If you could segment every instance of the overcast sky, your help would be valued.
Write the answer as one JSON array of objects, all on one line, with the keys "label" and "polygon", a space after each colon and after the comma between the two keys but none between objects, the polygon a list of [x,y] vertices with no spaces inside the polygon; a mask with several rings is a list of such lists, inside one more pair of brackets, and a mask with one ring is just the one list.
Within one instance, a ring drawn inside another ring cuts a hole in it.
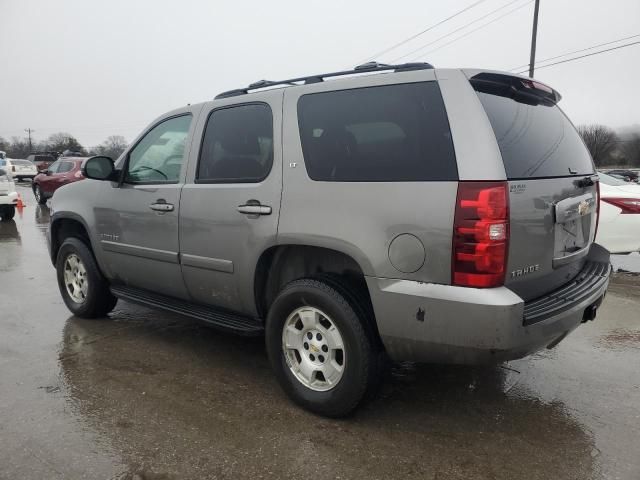
[{"label": "overcast sky", "polygon": [[[94,146],[113,134],[124,135],[129,142],[157,115],[185,104],[208,100],[223,90],[240,87],[262,78],[276,79],[348,68],[472,4],[476,0],[421,0],[382,2],[367,0],[279,1],[141,0],[0,0],[0,137],[23,136],[25,127],[34,128],[36,140],[62,130],[75,135],[84,146]],[[597,122],[617,127],[640,123],[640,44],[601,55],[539,70],[536,77],[556,88],[564,97],[561,105],[575,123]],[[475,67],[507,69],[528,63],[533,7],[531,0],[518,0],[511,5],[425,48],[426,60],[438,67]],[[537,58],[541,59],[640,33],[640,0],[541,0]],[[377,58],[387,63],[513,1],[487,0],[397,49]],[[453,43],[445,44],[522,5],[526,6]],[[413,60],[418,53],[400,60]]]}]

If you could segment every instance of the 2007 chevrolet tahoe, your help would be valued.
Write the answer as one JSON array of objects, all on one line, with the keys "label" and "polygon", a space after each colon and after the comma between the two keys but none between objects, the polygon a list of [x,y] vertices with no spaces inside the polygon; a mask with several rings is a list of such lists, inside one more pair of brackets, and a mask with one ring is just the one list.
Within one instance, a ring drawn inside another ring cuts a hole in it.
[{"label": "2007 chevrolet tahoe", "polygon": [[103,317],[122,299],[174,311],[244,335],[265,334],[268,356],[281,385],[295,402],[317,413],[336,417],[351,412],[379,378],[382,353],[394,360],[460,363],[499,362],[524,356],[558,343],[582,322],[593,319],[606,291],[610,275],[609,253],[594,242],[597,229],[598,179],[588,152],[575,129],[558,106],[559,92],[534,80],[502,72],[434,68],[428,64],[381,65],[369,63],[352,70],[274,82],[263,81],[219,95],[215,100],[170,111],[153,122],[115,163],[107,157],[91,157],[82,168],[88,180],[60,188],[53,196],[49,246],[64,301],[74,314],[84,317]]}]

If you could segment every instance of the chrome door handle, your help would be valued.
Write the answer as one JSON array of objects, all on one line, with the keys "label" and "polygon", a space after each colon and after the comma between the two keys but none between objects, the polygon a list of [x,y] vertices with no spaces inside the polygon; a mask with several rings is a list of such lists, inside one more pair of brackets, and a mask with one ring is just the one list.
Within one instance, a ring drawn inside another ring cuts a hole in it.
[{"label": "chrome door handle", "polygon": [[154,203],[149,206],[149,208],[155,211],[164,212],[169,212],[174,210],[174,206],[175,205],[164,202],[157,201],[159,202],[155,203]]},{"label": "chrome door handle", "polygon": [[272,212],[272,207],[258,204],[244,204],[246,205],[241,205],[237,207],[237,211],[244,214],[255,215],[270,215]]}]

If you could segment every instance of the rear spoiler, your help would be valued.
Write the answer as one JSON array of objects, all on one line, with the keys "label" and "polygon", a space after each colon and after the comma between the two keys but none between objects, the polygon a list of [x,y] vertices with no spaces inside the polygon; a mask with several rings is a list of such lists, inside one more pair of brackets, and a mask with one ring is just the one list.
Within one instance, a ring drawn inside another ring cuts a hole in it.
[{"label": "rear spoiler", "polygon": [[551,106],[557,104],[562,98],[558,91],[538,81],[524,77],[492,72],[483,72],[473,75],[468,79],[476,91],[511,98],[519,102],[531,105],[544,105]]}]

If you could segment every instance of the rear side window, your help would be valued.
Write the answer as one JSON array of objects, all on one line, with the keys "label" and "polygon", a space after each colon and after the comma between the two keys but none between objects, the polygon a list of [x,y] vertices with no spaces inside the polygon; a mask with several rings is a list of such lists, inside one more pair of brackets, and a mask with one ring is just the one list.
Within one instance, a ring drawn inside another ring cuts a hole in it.
[{"label": "rear side window", "polygon": [[319,181],[353,182],[435,181],[458,180],[457,167],[447,117],[437,82],[422,82],[327,92],[303,95],[298,102],[298,120],[305,165],[310,178]]},{"label": "rear side window", "polygon": [[259,182],[268,176],[273,162],[273,125],[271,108],[265,104],[247,104],[212,111],[208,120],[203,139],[198,168],[197,183],[252,183]]},{"label": "rear side window", "polygon": [[73,162],[61,162],[56,173],[64,173],[68,172],[72,170],[74,166]]},{"label": "rear side window", "polygon": [[559,107],[543,103],[535,105],[527,104],[505,96],[477,91],[480,100],[486,112],[496,137],[502,156],[508,179],[521,179],[593,174],[594,170],[590,155],[578,133]]}]

